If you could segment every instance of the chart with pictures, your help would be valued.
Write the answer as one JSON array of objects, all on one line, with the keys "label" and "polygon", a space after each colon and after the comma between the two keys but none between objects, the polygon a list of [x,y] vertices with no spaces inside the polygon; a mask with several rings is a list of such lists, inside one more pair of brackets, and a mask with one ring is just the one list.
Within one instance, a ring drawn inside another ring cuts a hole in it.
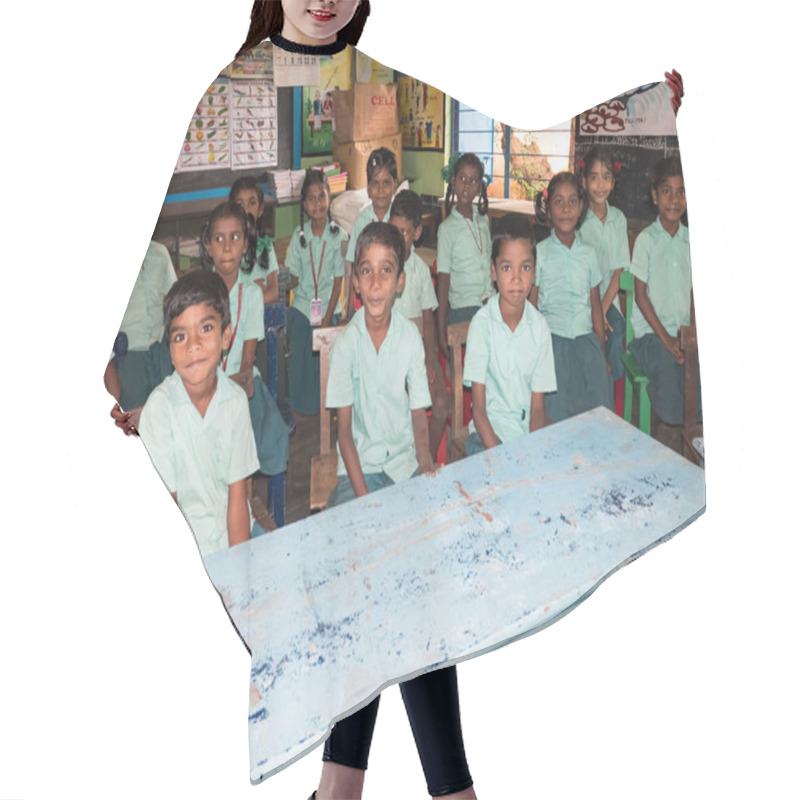
[{"label": "chart with pictures", "polygon": [[278,160],[277,129],[277,98],[275,85],[271,81],[231,80],[231,95],[232,117],[231,123],[232,169],[247,169],[251,168],[277,166]]},{"label": "chart with pictures", "polygon": [[230,81],[226,79],[219,79],[207,89],[192,118],[176,167],[176,171],[185,171],[229,168],[231,164],[229,136],[230,126]]}]

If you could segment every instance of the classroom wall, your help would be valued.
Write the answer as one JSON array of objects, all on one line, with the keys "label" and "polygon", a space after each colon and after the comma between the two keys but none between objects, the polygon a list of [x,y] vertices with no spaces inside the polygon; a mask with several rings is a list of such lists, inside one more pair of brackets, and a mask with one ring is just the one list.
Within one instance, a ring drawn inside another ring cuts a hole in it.
[{"label": "classroom wall", "polygon": [[403,177],[409,179],[411,189],[421,195],[425,194],[440,197],[444,192],[444,183],[441,175],[441,171],[444,165],[444,154],[440,152],[432,152],[403,150]]}]

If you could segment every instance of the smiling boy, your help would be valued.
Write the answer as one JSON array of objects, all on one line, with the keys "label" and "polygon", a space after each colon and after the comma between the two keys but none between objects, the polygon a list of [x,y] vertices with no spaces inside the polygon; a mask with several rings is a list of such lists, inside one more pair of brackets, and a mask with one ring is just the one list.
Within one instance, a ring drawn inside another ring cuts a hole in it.
[{"label": "smiling boy", "polygon": [[243,390],[225,375],[220,366],[221,353],[231,344],[231,322],[227,288],[218,274],[196,270],[178,280],[164,298],[164,320],[174,372],[152,392],[142,412],[139,432],[155,467],[189,523],[203,557],[249,539],[252,524],[247,503],[245,481],[259,466],[246,396]]},{"label": "smiling boy", "polygon": [[405,247],[401,233],[389,223],[376,222],[368,225],[359,237],[355,253],[354,287],[363,304],[332,347],[326,398],[326,407],[338,409],[339,482],[328,502],[329,507],[408,478],[418,472],[433,473],[434,467],[429,448],[426,409],[431,404],[422,339],[416,326],[400,314],[391,313],[395,294],[406,284],[403,269]]}]

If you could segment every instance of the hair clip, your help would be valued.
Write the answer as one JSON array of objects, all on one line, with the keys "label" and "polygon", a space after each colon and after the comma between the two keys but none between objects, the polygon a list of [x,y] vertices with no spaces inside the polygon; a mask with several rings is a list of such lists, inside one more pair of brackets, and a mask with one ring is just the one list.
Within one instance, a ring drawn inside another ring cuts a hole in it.
[{"label": "hair clip", "polygon": [[582,169],[585,167],[585,162],[583,157],[581,157],[581,158],[578,162],[578,166],[581,170]]},{"label": "hair clip", "polygon": [[546,202],[548,198],[548,189],[546,186],[542,193],[543,198],[544,198]]},{"label": "hair clip", "polygon": [[614,170],[616,174],[620,174],[622,167],[622,162],[618,161],[614,161]]}]

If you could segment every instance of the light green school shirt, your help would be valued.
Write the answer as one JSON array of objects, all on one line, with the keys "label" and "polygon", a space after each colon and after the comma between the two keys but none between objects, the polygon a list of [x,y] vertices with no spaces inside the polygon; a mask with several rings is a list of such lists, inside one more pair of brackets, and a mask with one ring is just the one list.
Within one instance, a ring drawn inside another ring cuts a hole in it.
[{"label": "light green school shirt", "polygon": [[[600,294],[601,302],[607,290],[614,271],[618,269],[628,269],[630,265],[630,251],[626,218],[622,211],[606,203],[606,217],[604,225],[590,208],[587,212],[586,217],[580,228],[580,233],[584,242],[595,248],[602,277],[600,285]],[[620,311],[619,297],[618,293],[611,303]]]},{"label": "light green school shirt", "polygon": [[[416,325],[399,314],[392,314],[388,332],[377,353],[366,327],[363,306],[339,335],[331,351],[326,403],[327,408],[352,407],[352,433],[363,473],[370,474],[384,472],[395,482],[409,478],[418,467],[411,420],[411,410],[430,407],[431,402],[425,365],[423,343]],[[339,450],[338,475],[346,475],[347,471]]]},{"label": "light green school shirt", "polygon": [[412,244],[410,255],[404,265],[405,281],[403,292],[397,295],[394,301],[393,311],[398,311],[410,321],[422,317],[423,310],[435,310],[438,305],[428,265],[417,255]]},{"label": "light green school shirt", "polygon": [[[279,266],[274,248],[270,243],[269,250],[267,267],[263,267],[260,263],[260,259],[263,248],[257,250],[256,257],[256,261],[252,269],[249,273],[245,271],[240,267],[240,275],[244,284],[254,283],[258,280],[262,280],[266,283],[268,275],[274,272],[278,272]],[[263,292],[262,294],[262,303],[263,301]],[[243,259],[242,264],[245,264]]]},{"label": "light green school shirt", "polygon": [[[310,305],[315,296],[314,274],[317,275],[317,296],[322,302],[322,315],[327,311],[335,277],[344,277],[344,261],[341,250],[342,242],[346,240],[346,234],[339,228],[336,233],[331,232],[330,223],[327,222],[321,237],[312,236],[309,223],[305,228],[306,248],[300,245],[300,227],[296,229],[291,239],[286,258],[286,265],[291,275],[296,276],[299,282],[293,291],[292,306],[302,313],[306,318],[310,320]],[[312,254],[314,270],[312,275]]]},{"label": "light green school shirt", "polygon": [[[529,432],[531,400],[532,392],[553,392],[557,389],[550,329],[543,315],[527,301],[521,320],[513,332],[503,319],[499,306],[499,295],[494,295],[475,315],[470,323],[464,365],[464,384],[470,387],[474,381],[486,386],[486,409],[491,426],[502,442],[509,442]],[[475,432],[474,422],[470,422],[470,431]]]},{"label": "light green school shirt", "polygon": [[536,284],[539,288],[538,307],[545,318],[552,333],[570,339],[593,332],[591,309],[591,289],[601,284],[602,276],[594,248],[584,243],[581,233],[577,231],[572,247],[568,248],[561,243],[553,229],[550,236],[537,244]]},{"label": "light green school shirt", "polygon": [[204,417],[194,407],[177,372],[166,378],[150,395],[141,414],[139,432],[156,469],[170,492],[177,494],[178,505],[189,523],[203,557],[228,547],[227,515],[229,486],[249,476],[260,469],[245,392],[217,368],[217,387]]},{"label": "light green school shirt", "polygon": [[[681,222],[674,237],[667,233],[658,219],[640,233],[635,241],[631,269],[632,274],[647,284],[647,294],[660,321],[670,335],[677,336],[680,326],[690,324],[692,280],[688,230]],[[638,338],[654,331],[644,318],[638,305],[634,305],[632,316],[633,335]]]},{"label": "light green school shirt", "polygon": [[161,244],[151,240],[136,280],[119,329],[127,334],[129,351],[146,351],[152,343],[160,340],[164,333],[163,310],[163,298],[176,280],[176,274],[168,250]]},{"label": "light green school shirt", "polygon": [[[258,285],[243,282],[241,272],[239,277],[229,293],[229,302],[231,317],[231,333],[235,335],[228,352],[223,354],[224,371],[229,375],[240,372],[245,341],[253,339],[260,341],[265,338],[263,293]],[[241,303],[239,288],[241,287]],[[254,374],[260,374],[255,369]]]},{"label": "light green school shirt", "polygon": [[437,273],[450,274],[450,282],[448,299],[451,309],[480,306],[486,298],[494,293],[491,277],[491,241],[488,218],[478,213],[477,208],[473,208],[473,220],[469,221],[454,207],[447,218],[439,225],[437,237]]},{"label": "light green school shirt", "polygon": [[360,211],[353,225],[346,254],[346,261],[351,262],[355,262],[355,251],[358,237],[365,227],[372,222],[379,221],[388,222],[391,215],[391,206],[382,220],[378,220],[372,202]]}]

